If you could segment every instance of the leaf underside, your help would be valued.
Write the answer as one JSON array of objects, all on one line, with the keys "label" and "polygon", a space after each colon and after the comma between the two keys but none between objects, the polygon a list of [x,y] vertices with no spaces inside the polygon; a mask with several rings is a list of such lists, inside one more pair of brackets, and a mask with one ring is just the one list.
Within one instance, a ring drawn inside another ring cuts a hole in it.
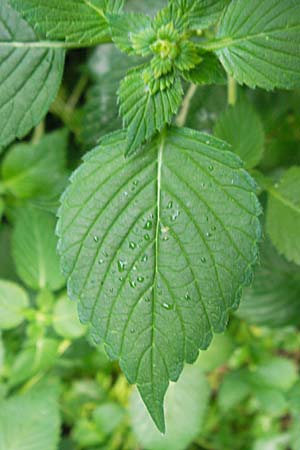
[{"label": "leaf underside", "polygon": [[268,0],[264,1],[254,0],[247,2],[243,0],[236,0],[231,2],[221,20],[216,43],[220,49],[216,51],[224,67],[240,84],[244,83],[251,87],[258,86],[269,90],[276,88],[287,88],[292,89],[300,86],[300,2],[293,0]]},{"label": "leaf underside", "polygon": [[21,138],[27,134],[31,128],[39,123],[47,112],[56,95],[62,77],[65,53],[63,49],[34,46],[39,41],[34,31],[9,4],[8,0],[1,0],[0,9],[0,115],[0,149],[12,142],[16,137]]},{"label": "leaf underside", "polygon": [[160,430],[164,431],[163,399],[170,380],[177,381],[185,362],[192,363],[197,357],[199,348],[207,348],[214,332],[222,332],[227,324],[229,312],[238,306],[242,285],[251,281],[251,267],[257,256],[257,241],[260,235],[259,213],[260,209],[255,193],[255,183],[242,168],[240,160],[228,150],[229,146],[221,141],[193,130],[172,128],[156,139],[136,157],[124,160],[125,132],[111,134],[102,144],[87,155],[84,163],[72,178],[72,183],[63,196],[58,225],[59,249],[63,271],[68,278],[68,288],[70,297],[78,300],[81,320],[91,323],[95,339],[104,341],[109,355],[118,360],[130,383],[136,383],[143,399],[153,419]]}]

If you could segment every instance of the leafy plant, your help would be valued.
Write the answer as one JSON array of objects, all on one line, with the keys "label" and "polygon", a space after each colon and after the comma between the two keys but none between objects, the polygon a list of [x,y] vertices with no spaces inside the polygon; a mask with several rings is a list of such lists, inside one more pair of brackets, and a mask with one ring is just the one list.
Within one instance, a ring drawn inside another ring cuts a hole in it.
[{"label": "leafy plant", "polygon": [[[261,332],[261,350],[256,326],[271,328],[299,326],[300,203],[299,92],[300,5],[294,0],[171,0],[152,3],[116,0],[3,0],[0,7],[0,147],[2,151],[18,138],[25,141],[13,144],[2,157],[0,182],[2,225],[0,240],[12,253],[3,250],[4,267],[0,269],[0,329],[5,330],[0,341],[0,373],[3,378],[3,412],[0,424],[0,449],[17,448],[6,415],[23,402],[43,411],[49,401],[48,384],[53,391],[51,436],[46,423],[34,424],[28,414],[28,442],[41,432],[43,449],[57,448],[60,418],[57,403],[61,384],[64,422],[71,430],[62,447],[121,449],[120,437],[126,435],[126,448],[134,448],[136,437],[146,449],[183,449],[194,443],[198,448],[241,448],[250,438],[254,449],[263,448],[270,436],[257,437],[255,420],[250,434],[232,447],[230,417],[220,425],[222,440],[209,436],[218,423],[216,418],[248,401],[244,416],[271,414],[278,432],[272,448],[297,447],[298,437],[294,429],[299,412],[290,400],[297,387],[297,358],[284,338],[284,351],[293,352],[290,360],[280,353],[281,344],[275,343],[276,355],[270,355],[268,335],[276,340],[276,331]],[[105,359],[104,348],[111,360],[117,360],[128,382],[136,385],[148,412],[144,411],[135,392],[130,401],[133,435],[128,426],[129,388],[115,365]],[[281,437],[278,422],[282,415],[289,414],[291,432]],[[228,340],[214,336],[225,329],[242,300],[241,308],[235,313]],[[263,93],[274,88],[295,90],[291,95],[287,92]],[[208,411],[210,390],[219,392]],[[243,340],[244,355],[234,350],[238,341]],[[94,381],[85,379],[99,370],[102,375]],[[178,419],[186,423],[184,433],[178,429]],[[79,381],[73,376],[78,367],[83,374]],[[191,410],[195,420],[187,420],[185,410]],[[185,363],[193,364],[203,349],[195,366],[184,368]],[[182,400],[183,412],[176,409]]]}]

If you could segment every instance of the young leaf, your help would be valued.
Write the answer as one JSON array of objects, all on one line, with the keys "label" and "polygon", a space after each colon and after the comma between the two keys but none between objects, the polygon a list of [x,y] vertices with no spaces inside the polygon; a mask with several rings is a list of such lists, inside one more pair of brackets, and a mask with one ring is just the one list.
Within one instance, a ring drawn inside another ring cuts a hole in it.
[{"label": "young leaf", "polygon": [[273,328],[277,328],[294,325],[296,326],[300,324],[300,271],[298,266],[288,262],[276,252],[272,245],[268,241],[262,246],[261,257],[261,264],[256,268],[253,286],[245,289],[237,315],[252,324]]},{"label": "young leaf", "polygon": [[12,5],[38,33],[50,40],[64,41],[70,43],[74,46],[88,46],[110,41],[110,31],[108,22],[105,16],[105,1],[97,2],[90,0],[9,0]]},{"label": "young leaf", "polygon": [[216,23],[219,19],[223,10],[229,4],[230,0],[171,0],[171,7],[174,15],[178,14],[185,25],[187,27],[190,29],[201,30],[207,28]]},{"label": "young leaf", "polygon": [[202,62],[193,69],[187,71],[182,74],[184,78],[188,81],[197,85],[223,84],[226,84],[227,80],[227,76],[225,71],[223,67],[217,57],[213,54],[208,53],[203,56]]},{"label": "young leaf", "polygon": [[0,280],[0,329],[8,329],[13,328],[17,326],[23,322],[24,318],[24,311],[29,304],[29,300],[26,292],[21,287],[14,283],[9,281]]},{"label": "young leaf", "polygon": [[142,72],[140,71],[132,71],[121,83],[119,92],[120,104],[120,113],[123,118],[124,127],[127,127],[127,142],[125,148],[125,154],[131,154],[136,149],[152,137],[157,131],[161,131],[163,127],[171,122],[173,116],[179,108],[183,94],[180,78],[176,78],[173,84],[165,89],[152,93],[150,87],[144,82]]},{"label": "young leaf", "polygon": [[130,405],[130,414],[134,432],[143,448],[154,450],[181,450],[186,449],[193,440],[201,431],[201,426],[203,422],[208,404],[210,393],[210,387],[206,378],[198,363],[193,366],[186,366],[179,381],[175,384],[171,384],[165,399],[166,423],[167,432],[164,436],[156,429],[147,412],[136,391],[132,394]]},{"label": "young leaf", "polygon": [[300,237],[299,233],[300,225],[300,167],[293,167],[286,171],[280,182],[273,187],[268,188],[269,194],[267,211],[266,216],[266,230],[270,237],[272,242],[279,252],[285,256],[288,260],[300,265]]},{"label": "young leaf", "polygon": [[6,146],[16,138],[21,138],[27,134],[31,128],[37,125],[47,112],[56,95],[61,81],[64,64],[64,50],[51,42],[40,41],[35,32],[10,5],[8,0],[1,0],[0,9],[0,18],[2,23],[0,30],[0,149]]},{"label": "young leaf", "polygon": [[57,185],[61,185],[61,180],[66,178],[66,151],[68,139],[68,133],[64,130],[60,130],[44,136],[38,144],[28,143],[23,143],[13,146],[6,155],[2,163],[1,170],[2,179],[1,183],[1,187],[6,191],[21,199],[43,196],[50,196],[57,192]]},{"label": "young leaf", "polygon": [[55,217],[51,214],[44,212],[33,207],[26,207],[19,212],[17,218],[13,234],[12,249],[16,267],[18,274],[25,284],[35,290],[46,288],[54,291],[64,287],[64,279],[60,272],[58,258],[56,252]]},{"label": "young leaf", "polygon": [[131,37],[133,33],[137,33],[146,29],[151,26],[151,18],[143,14],[133,13],[126,13],[128,14],[116,15],[109,15],[109,23],[111,28],[112,38],[117,47],[122,51],[130,54],[134,54],[136,53],[134,49],[133,44]]},{"label": "young leaf", "polygon": [[260,224],[257,216],[260,211],[253,180],[241,167],[241,163],[224,142],[193,130],[172,128],[160,136],[134,158],[124,159],[123,153],[127,143],[124,131],[111,135],[87,156],[83,165],[73,176],[72,183],[64,195],[58,221],[59,246],[62,268],[68,279],[68,290],[70,297],[79,301],[81,321],[92,323],[95,338],[104,340],[109,355],[118,360],[129,381],[137,384],[143,399],[158,428],[164,431],[163,399],[170,380],[177,381],[185,361],[191,363],[196,359],[199,348],[206,349],[214,332],[220,332],[226,327],[229,312],[238,306],[242,285],[251,280],[251,267],[257,256],[257,241],[260,235]]},{"label": "young leaf", "polygon": [[262,158],[263,154],[265,135],[263,125],[260,118],[249,101],[245,98],[243,98],[234,106],[230,106],[219,118],[214,129],[214,134],[232,145],[232,151],[238,154],[244,163],[246,168],[249,169],[258,165]]},{"label": "young leaf", "polygon": [[58,387],[49,383],[42,386],[38,386],[22,395],[15,396],[1,402],[0,415],[0,450],[14,449],[21,450],[53,450],[57,448],[59,439],[60,426],[60,422],[58,402]]},{"label": "young leaf", "polygon": [[215,50],[227,72],[235,78],[240,84],[244,83],[251,87],[258,86],[269,90],[276,88],[296,88],[300,82],[300,58],[299,54],[300,36],[300,2],[293,0],[280,1],[276,0],[254,0],[246,2],[242,0],[231,1],[222,18],[217,35],[217,40],[207,46]]}]

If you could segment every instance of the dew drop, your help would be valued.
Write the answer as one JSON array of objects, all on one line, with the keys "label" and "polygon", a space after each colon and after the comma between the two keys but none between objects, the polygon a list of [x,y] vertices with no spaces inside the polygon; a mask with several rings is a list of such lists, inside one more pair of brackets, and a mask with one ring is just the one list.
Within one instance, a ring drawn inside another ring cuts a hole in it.
[{"label": "dew drop", "polygon": [[134,272],[135,270],[136,272],[137,268],[134,264],[133,269]]},{"label": "dew drop", "polygon": [[163,308],[167,310],[171,310],[173,309],[173,305],[172,305],[168,303],[164,302],[162,305]]},{"label": "dew drop", "polygon": [[136,282],[132,280],[130,280],[129,283],[132,288],[135,288],[136,286]]},{"label": "dew drop", "polygon": [[145,234],[144,237],[145,240],[148,241],[150,240],[150,235],[149,234]]},{"label": "dew drop", "polygon": [[204,263],[206,262],[206,259],[203,255],[201,258],[201,262]]},{"label": "dew drop", "polygon": [[124,191],[124,196],[127,197],[128,196],[128,192],[126,191]]},{"label": "dew drop", "polygon": [[121,260],[119,260],[117,264],[118,264],[118,268],[119,272],[123,272],[125,269],[126,265],[125,261]]},{"label": "dew drop", "polygon": [[150,297],[146,296],[144,299],[144,300],[146,303],[150,303]]},{"label": "dew drop", "polygon": [[143,256],[141,261],[145,263],[146,261],[147,263],[148,258],[148,257],[149,256],[145,255]]},{"label": "dew drop", "polygon": [[209,171],[213,171],[214,169],[213,165],[209,165],[208,169],[209,167]]},{"label": "dew drop", "polygon": [[168,209],[171,209],[173,206],[173,202],[171,201],[170,200],[167,206]]},{"label": "dew drop", "polygon": [[119,276],[119,281],[121,281],[122,282],[124,278],[121,276],[120,278]]},{"label": "dew drop", "polygon": [[105,257],[108,257],[108,254],[105,250],[103,253]]},{"label": "dew drop", "polygon": [[179,218],[180,212],[178,210],[172,215],[171,220],[173,221],[177,220],[178,216]]},{"label": "dew drop", "polygon": [[142,276],[138,276],[137,281],[141,283],[144,281],[144,277]]},{"label": "dew drop", "polygon": [[99,266],[100,265],[104,263],[104,260],[103,259],[99,259],[98,262]]},{"label": "dew drop", "polygon": [[145,223],[144,229],[148,230],[152,229],[153,224],[151,220],[147,220],[146,225]]},{"label": "dew drop", "polygon": [[208,237],[208,238],[212,236],[213,235],[209,232],[206,232],[206,237]]},{"label": "dew drop", "polygon": [[135,180],[133,183],[135,187],[136,186],[139,184],[139,180]]},{"label": "dew drop", "polygon": [[190,301],[191,299],[191,298],[188,292],[186,292],[185,297],[184,295],[185,300]]},{"label": "dew drop", "polygon": [[135,249],[136,247],[136,243],[132,241],[129,243],[130,250],[131,249]]},{"label": "dew drop", "polygon": [[96,234],[93,238],[96,243],[99,242],[99,238]]},{"label": "dew drop", "polygon": [[130,329],[131,334],[134,334],[135,333],[135,329],[133,328]]}]

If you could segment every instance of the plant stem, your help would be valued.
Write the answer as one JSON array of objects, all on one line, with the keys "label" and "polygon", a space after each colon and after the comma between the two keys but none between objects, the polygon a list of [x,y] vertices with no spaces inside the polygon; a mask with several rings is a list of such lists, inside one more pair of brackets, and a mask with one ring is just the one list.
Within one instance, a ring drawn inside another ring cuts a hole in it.
[{"label": "plant stem", "polygon": [[196,84],[191,84],[186,94],[182,104],[182,107],[177,117],[176,122],[177,126],[181,127],[184,126],[186,121],[191,101],[196,92],[197,88]]},{"label": "plant stem", "polygon": [[43,135],[45,131],[45,123],[43,120],[34,130],[31,141],[33,145],[34,144],[38,144]]},{"label": "plant stem", "polygon": [[237,98],[237,84],[235,80],[230,76],[228,76],[228,104],[232,106],[233,106],[236,104]]},{"label": "plant stem", "polygon": [[67,102],[66,107],[68,110],[73,111],[77,105],[87,85],[88,81],[88,76],[84,73],[80,78],[76,85]]}]

